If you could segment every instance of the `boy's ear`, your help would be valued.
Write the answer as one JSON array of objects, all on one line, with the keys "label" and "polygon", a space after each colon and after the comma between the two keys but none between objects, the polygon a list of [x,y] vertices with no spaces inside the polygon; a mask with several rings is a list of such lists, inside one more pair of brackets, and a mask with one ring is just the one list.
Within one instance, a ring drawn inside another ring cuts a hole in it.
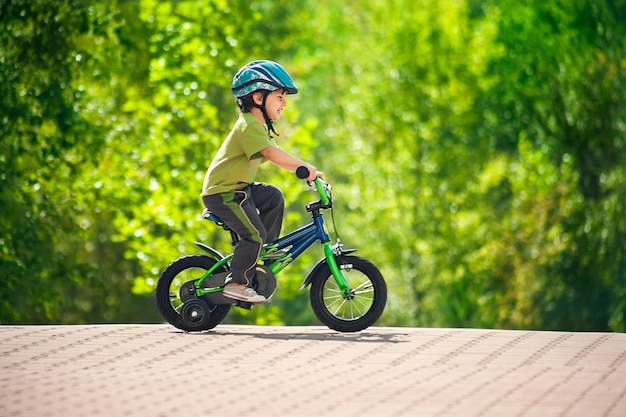
[{"label": "boy's ear", "polygon": [[263,100],[263,93],[256,91],[258,92],[254,92],[252,96],[253,100],[257,105],[261,105]]}]

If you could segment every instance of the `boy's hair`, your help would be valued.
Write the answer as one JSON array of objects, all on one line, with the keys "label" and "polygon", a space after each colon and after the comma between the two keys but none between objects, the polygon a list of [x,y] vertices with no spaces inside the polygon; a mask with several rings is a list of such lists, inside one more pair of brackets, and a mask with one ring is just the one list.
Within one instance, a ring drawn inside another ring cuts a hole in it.
[{"label": "boy's hair", "polygon": [[[237,103],[241,112],[246,113],[250,112],[252,108],[261,108],[261,106],[257,105],[254,101],[253,97],[254,93],[258,92],[262,93],[264,98],[272,92],[268,90],[256,90],[256,91],[247,95],[237,99]],[[283,92],[287,93],[287,89],[283,89]]]}]

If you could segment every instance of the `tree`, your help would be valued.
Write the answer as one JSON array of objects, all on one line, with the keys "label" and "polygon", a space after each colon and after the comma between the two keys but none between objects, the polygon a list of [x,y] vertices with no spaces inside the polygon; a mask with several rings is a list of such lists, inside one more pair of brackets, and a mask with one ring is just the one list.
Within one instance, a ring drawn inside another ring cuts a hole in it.
[{"label": "tree", "polygon": [[113,104],[112,74],[121,68],[115,32],[119,25],[118,15],[103,3],[87,7],[77,0],[61,3],[42,0],[4,2],[0,17],[1,91],[3,98],[0,112],[3,116],[1,154],[2,178],[0,236],[2,278],[1,283],[0,318],[1,322],[25,322],[30,323],[129,320],[143,307],[142,300],[132,296],[130,275],[136,265],[123,259],[124,248],[108,241],[111,232],[110,222],[115,202],[106,199],[100,191],[101,183],[95,174],[106,144],[106,136],[115,129],[115,117],[109,117]]},{"label": "tree", "polygon": [[[239,67],[252,59],[273,59],[286,65],[299,87],[278,127],[280,145],[321,167],[335,187],[338,234],[344,242],[381,267],[390,287],[389,305],[380,325],[463,326],[623,331],[626,304],[624,128],[625,8],[620,0],[554,2],[393,0],[340,2],[325,0],[256,0],[67,2],[10,0],[0,6],[0,130],[0,274],[0,322],[159,321],[151,295],[161,269],[178,256],[195,250],[193,240],[202,240],[227,253],[231,249],[227,234],[200,219],[200,184],[209,160],[237,117],[228,82]],[[306,295],[297,289],[315,260],[312,254],[280,274],[280,290],[271,305],[248,312],[235,309],[228,319],[239,323],[315,324]],[[259,178],[282,187],[288,199],[284,231],[308,221],[302,207],[311,197],[293,176],[267,166]]]}]

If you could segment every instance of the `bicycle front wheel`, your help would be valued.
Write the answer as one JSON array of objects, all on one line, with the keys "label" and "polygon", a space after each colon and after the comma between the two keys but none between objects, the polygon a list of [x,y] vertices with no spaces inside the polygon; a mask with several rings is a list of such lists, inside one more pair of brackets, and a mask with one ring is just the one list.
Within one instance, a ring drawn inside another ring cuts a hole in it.
[{"label": "bicycle front wheel", "polygon": [[383,312],[386,304],[387,294],[386,284],[382,275],[376,266],[367,260],[356,256],[342,256],[335,259],[350,288],[344,293],[338,286],[327,264],[320,268],[312,278],[312,285],[310,295],[311,306],[315,314],[320,321],[331,329],[342,332],[355,332],[360,331],[372,325],[379,319]]}]

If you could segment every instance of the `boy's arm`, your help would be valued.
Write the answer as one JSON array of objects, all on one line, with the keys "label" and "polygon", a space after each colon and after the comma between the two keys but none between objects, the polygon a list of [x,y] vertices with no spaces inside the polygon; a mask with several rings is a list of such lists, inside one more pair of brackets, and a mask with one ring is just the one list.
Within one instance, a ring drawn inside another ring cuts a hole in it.
[{"label": "boy's arm", "polygon": [[322,175],[322,173],[317,171],[315,167],[296,158],[279,148],[274,146],[268,146],[259,152],[268,160],[277,166],[284,169],[294,172],[301,166],[306,166],[309,170],[310,174],[307,180],[312,181],[317,177]]}]

